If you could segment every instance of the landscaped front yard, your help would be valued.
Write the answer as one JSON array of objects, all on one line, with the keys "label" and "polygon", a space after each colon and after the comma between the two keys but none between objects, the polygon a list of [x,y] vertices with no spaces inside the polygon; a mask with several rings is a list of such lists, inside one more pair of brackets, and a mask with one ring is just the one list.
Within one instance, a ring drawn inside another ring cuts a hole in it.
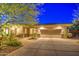
[{"label": "landscaped front yard", "polygon": [[19,48],[23,46],[21,42],[22,41],[17,40],[19,39],[14,38],[11,36],[7,37],[9,36],[5,37],[5,35],[2,39],[1,41],[0,39],[0,56],[4,56]]},{"label": "landscaped front yard", "polygon": [[4,49],[0,49],[0,56],[4,56],[8,54],[17,49],[21,47],[17,47],[7,46],[7,47],[2,48]]},{"label": "landscaped front yard", "polygon": [[29,38],[27,37],[23,38],[17,38],[20,43],[21,41],[21,46],[5,46],[1,49],[0,50],[0,56],[5,56],[14,51],[24,46],[27,46],[35,41],[36,40],[31,39],[33,40],[29,40]]}]

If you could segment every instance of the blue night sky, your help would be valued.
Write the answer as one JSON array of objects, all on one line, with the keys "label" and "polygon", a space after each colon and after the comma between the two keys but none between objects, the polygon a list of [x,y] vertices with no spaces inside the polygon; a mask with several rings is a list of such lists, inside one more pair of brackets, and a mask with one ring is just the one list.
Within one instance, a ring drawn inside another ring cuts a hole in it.
[{"label": "blue night sky", "polygon": [[60,3],[48,3],[47,5],[47,3],[42,6],[42,7],[45,11],[46,12],[42,12],[44,13],[40,15],[39,18],[39,23],[42,24],[63,24],[72,23],[73,17],[74,19],[73,12],[74,14],[74,9],[76,9],[77,8],[75,4],[73,3],[62,3],[64,4]]}]

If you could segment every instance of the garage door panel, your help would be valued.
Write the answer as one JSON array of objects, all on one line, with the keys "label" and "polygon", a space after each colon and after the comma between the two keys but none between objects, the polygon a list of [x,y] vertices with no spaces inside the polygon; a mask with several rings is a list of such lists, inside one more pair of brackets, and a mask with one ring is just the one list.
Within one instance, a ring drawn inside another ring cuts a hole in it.
[{"label": "garage door panel", "polygon": [[62,30],[41,30],[41,34],[42,34],[45,35],[43,34],[48,35],[60,35],[61,31]]},{"label": "garage door panel", "polygon": [[61,30],[41,30],[41,37],[44,38],[60,38],[61,37],[60,32],[61,34]]},{"label": "garage door panel", "polygon": [[41,35],[41,38],[61,38],[61,35]]}]

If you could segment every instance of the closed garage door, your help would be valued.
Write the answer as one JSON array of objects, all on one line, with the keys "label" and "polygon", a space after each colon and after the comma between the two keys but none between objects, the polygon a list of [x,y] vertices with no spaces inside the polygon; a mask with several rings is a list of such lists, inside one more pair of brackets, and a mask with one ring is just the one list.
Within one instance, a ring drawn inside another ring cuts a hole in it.
[{"label": "closed garage door", "polygon": [[57,37],[61,37],[60,32],[61,34],[61,30],[41,30],[41,37],[46,37],[44,38],[48,37],[52,37],[50,38],[55,37],[53,38]]}]

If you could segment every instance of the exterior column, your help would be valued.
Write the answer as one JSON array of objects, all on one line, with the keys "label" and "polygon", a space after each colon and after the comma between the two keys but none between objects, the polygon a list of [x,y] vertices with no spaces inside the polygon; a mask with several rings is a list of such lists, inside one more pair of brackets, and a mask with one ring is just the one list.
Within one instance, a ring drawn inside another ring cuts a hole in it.
[{"label": "exterior column", "polygon": [[27,37],[31,36],[30,35],[30,28],[28,26],[27,31]]}]

